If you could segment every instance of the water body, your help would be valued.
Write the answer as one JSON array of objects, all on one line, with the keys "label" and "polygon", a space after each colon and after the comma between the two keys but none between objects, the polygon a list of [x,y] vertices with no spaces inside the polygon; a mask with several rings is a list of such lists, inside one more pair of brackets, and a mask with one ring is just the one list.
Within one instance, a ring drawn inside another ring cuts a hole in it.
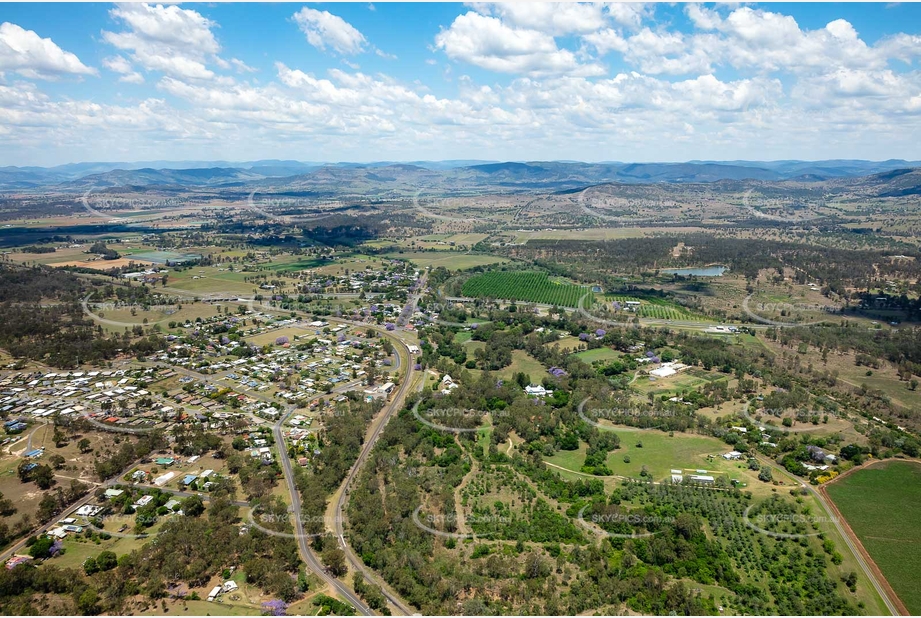
[{"label": "water body", "polygon": [[701,267],[694,267],[670,269],[664,269],[660,272],[667,274],[675,274],[683,276],[714,277],[721,276],[729,268],[719,265],[711,265],[713,266]]}]

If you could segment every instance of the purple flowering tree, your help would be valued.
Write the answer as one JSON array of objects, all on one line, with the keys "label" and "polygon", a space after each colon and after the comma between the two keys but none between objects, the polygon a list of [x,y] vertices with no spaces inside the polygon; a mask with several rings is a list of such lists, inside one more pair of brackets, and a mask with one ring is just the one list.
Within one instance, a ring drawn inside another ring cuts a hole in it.
[{"label": "purple flowering tree", "polygon": [[56,539],[52,544],[49,549],[49,556],[54,557],[58,555],[62,551],[63,547],[63,543],[60,539]]},{"label": "purple flowering tree", "polygon": [[287,615],[286,611],[288,606],[283,600],[270,600],[262,602],[262,608],[264,615],[277,616],[285,616]]}]

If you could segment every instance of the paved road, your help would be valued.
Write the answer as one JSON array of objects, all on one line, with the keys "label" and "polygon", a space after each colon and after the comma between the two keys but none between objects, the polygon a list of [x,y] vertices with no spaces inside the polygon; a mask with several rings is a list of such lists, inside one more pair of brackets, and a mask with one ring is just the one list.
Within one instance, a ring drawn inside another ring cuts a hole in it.
[{"label": "paved road", "polygon": [[[407,359],[407,372],[400,387],[386,407],[382,416],[368,439],[363,446],[362,450],[348,474],[339,490],[333,516],[334,531],[345,554],[354,569],[363,573],[364,578],[378,584],[386,598],[406,616],[414,614],[413,610],[394,593],[389,588],[385,582],[380,581],[376,574],[367,569],[363,562],[357,557],[345,539],[344,526],[344,507],[349,495],[350,485],[368,458],[380,434],[393,414],[401,409],[412,383],[413,364]],[[402,355],[411,360],[411,355],[406,344],[402,341],[395,338],[401,348]]]},{"label": "paved road", "polygon": [[[413,612],[358,560],[345,541],[341,523],[341,514],[348,487],[366,460],[377,438],[392,414],[400,408],[412,381],[413,366],[409,361],[411,357],[407,346],[397,335],[376,325],[329,316],[328,321],[348,324],[365,328],[373,328],[402,348],[403,354],[397,352],[394,370],[399,370],[404,353],[407,360],[406,374],[400,386],[352,468],[342,487],[336,507],[336,533],[347,556],[355,569],[363,572],[368,580],[378,583],[387,599],[401,611],[408,615]],[[329,574],[308,544],[301,517],[300,496],[294,481],[293,469],[285,445],[282,429],[283,423],[297,408],[292,405],[272,427],[291,500],[295,532],[302,557],[311,569],[343,598],[349,602],[362,614],[373,615],[369,607],[343,582]],[[215,382],[223,386],[220,378],[206,375],[179,367],[170,367],[175,370],[203,381]],[[105,323],[112,322],[98,317],[88,307],[88,295],[83,301],[83,310],[89,317]],[[424,275],[416,293],[411,298],[411,306],[415,308],[425,284]],[[259,309],[293,313],[262,303],[258,303]],[[257,305],[248,299],[230,294],[229,302],[236,300]],[[260,393],[246,393],[259,399],[273,401]],[[301,311],[293,311],[303,316],[310,315]]]},{"label": "paved road", "polygon": [[[810,484],[796,479],[804,487],[816,498],[828,518],[834,525],[852,553],[866,576],[877,592],[892,615],[896,616],[901,615],[895,604],[888,595],[884,587],[880,584],[873,571],[868,565],[862,555],[845,529],[835,515],[835,511],[828,503],[824,496]],[[756,458],[764,465],[771,467],[777,467],[777,463],[757,453]]]},{"label": "paved road", "polygon": [[291,501],[292,517],[298,544],[302,556],[312,570],[344,599],[351,603],[362,615],[374,615],[369,607],[360,599],[356,593],[343,582],[329,573],[308,545],[307,538],[301,517],[301,504],[299,492],[294,481],[294,475],[290,459],[288,456],[282,431],[283,422],[297,409],[293,406],[273,425],[273,436],[278,447],[279,459],[282,466]]},{"label": "paved road", "polygon": [[[312,570],[361,612],[366,615],[373,615],[372,610],[343,582],[329,574],[323,565],[309,546],[301,518],[300,497],[294,481],[293,468],[286,449],[282,429],[283,423],[296,407],[292,406],[273,426],[273,433],[279,452],[279,460],[282,465],[291,498],[295,530],[302,555]],[[389,404],[385,408],[376,428],[362,450],[340,490],[340,497],[336,506],[335,531],[341,546],[353,568],[364,573],[367,580],[378,584],[386,598],[398,609],[408,615],[413,613],[375,574],[366,569],[350,549],[345,541],[341,523],[341,511],[344,503],[342,497],[346,495],[348,486],[366,460],[374,443],[391,415],[401,407],[407,391],[412,381],[413,365],[407,361],[407,370],[400,387]],[[344,323],[366,328],[371,328],[392,340],[403,354],[398,353],[396,367],[400,366],[399,360],[404,354],[407,359],[411,358],[407,345],[394,333],[378,326],[329,316],[329,322]],[[291,311],[268,306],[260,305],[262,309],[291,313]],[[300,311],[293,311],[298,314],[310,315]]]},{"label": "paved road", "polygon": [[[75,512],[78,508],[91,502],[95,501],[94,491],[91,490],[83,497],[54,517],[47,523],[34,530],[28,535],[20,541],[1,553],[0,554],[0,562],[4,562],[14,554],[25,548],[26,541],[29,537],[43,534],[52,528],[58,526],[57,522],[64,518],[68,517]],[[136,461],[113,477],[105,481],[100,485],[103,487],[109,487],[119,484],[124,484],[121,478],[136,467],[140,462]]]},{"label": "paved road", "polygon": [[32,450],[32,442],[34,433],[45,426],[45,421],[39,421],[37,425],[31,429],[27,435],[20,437],[17,441],[9,443],[5,448],[8,453],[12,454],[12,447],[22,442],[22,440],[27,439],[26,446],[20,449],[18,453],[23,453]]}]

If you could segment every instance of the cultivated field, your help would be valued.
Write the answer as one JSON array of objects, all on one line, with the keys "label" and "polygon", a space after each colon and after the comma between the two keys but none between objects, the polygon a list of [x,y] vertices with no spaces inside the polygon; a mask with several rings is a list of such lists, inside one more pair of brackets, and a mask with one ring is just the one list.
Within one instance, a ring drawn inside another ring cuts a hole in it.
[{"label": "cultivated field", "polygon": [[921,463],[889,460],[869,468],[857,470],[828,485],[826,490],[885,577],[912,614],[921,614],[921,589],[917,585],[917,575],[921,570],[921,553],[918,548],[921,543]]},{"label": "cultivated field", "polygon": [[570,307],[577,307],[582,296],[589,295],[582,304],[589,306],[592,298],[589,287],[553,282],[545,273],[531,272],[489,272],[471,278],[464,283],[462,291],[465,296],[522,301]]}]

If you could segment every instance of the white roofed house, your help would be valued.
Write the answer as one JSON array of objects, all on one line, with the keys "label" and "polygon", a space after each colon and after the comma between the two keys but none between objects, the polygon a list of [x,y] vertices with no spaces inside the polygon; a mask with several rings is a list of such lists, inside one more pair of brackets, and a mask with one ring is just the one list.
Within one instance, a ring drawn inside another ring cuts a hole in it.
[{"label": "white roofed house", "polygon": [[445,395],[449,394],[458,387],[458,384],[452,379],[450,375],[446,374],[442,379],[440,384],[442,388],[440,392]]},{"label": "white roofed house", "polygon": [[553,391],[545,389],[542,385],[529,385],[525,387],[525,393],[530,396],[542,397],[552,395]]}]

